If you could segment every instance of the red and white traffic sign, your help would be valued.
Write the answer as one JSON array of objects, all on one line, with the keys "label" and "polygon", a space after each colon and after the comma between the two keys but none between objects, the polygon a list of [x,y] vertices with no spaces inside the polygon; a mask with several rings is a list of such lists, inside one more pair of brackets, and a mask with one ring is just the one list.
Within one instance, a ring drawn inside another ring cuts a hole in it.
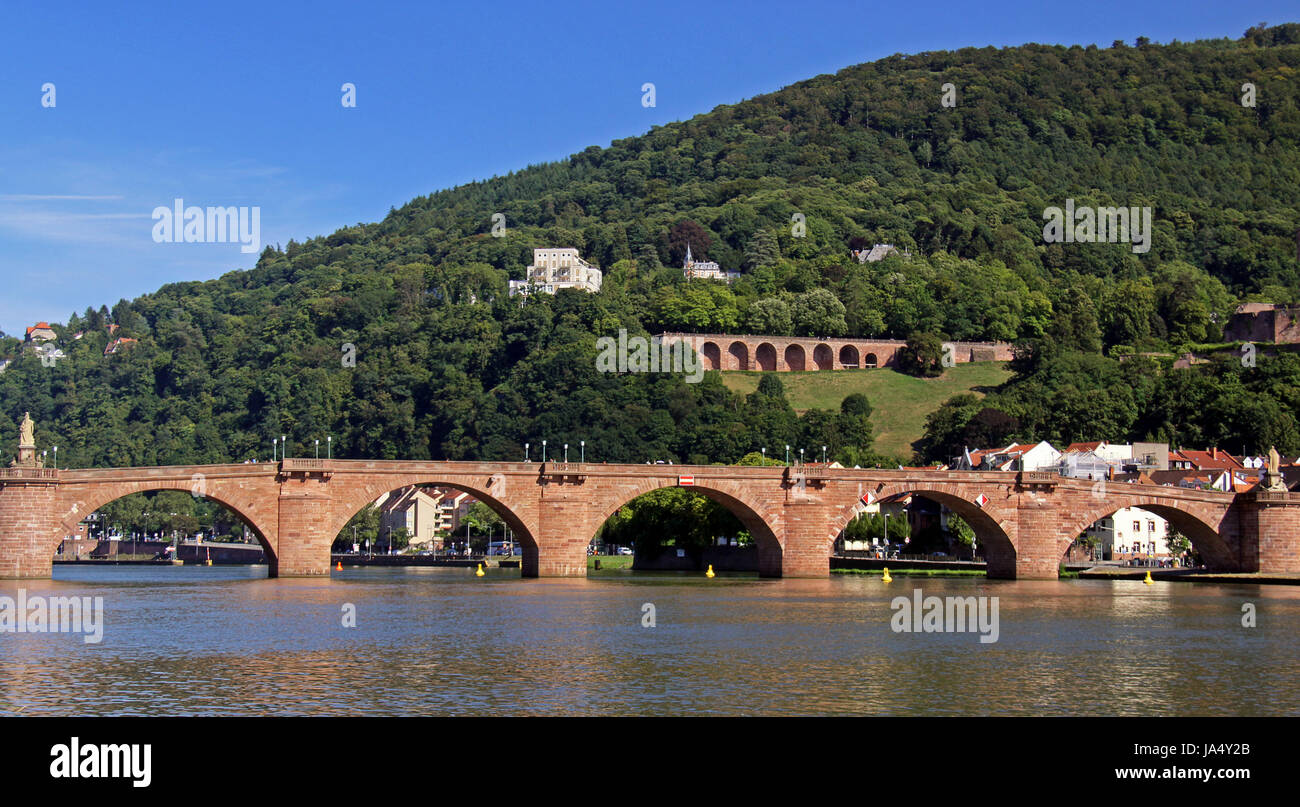
[{"label": "red and white traffic sign", "polygon": [[981,493],[975,499],[975,503],[981,508],[987,504],[991,500],[987,496]]},{"label": "red and white traffic sign", "polygon": [[875,500],[875,496],[870,492],[868,492],[861,497],[862,502],[867,505],[871,505]]},{"label": "red and white traffic sign", "polygon": [[694,486],[694,479],[693,475],[686,475],[684,476],[679,476],[678,481],[679,486]]}]

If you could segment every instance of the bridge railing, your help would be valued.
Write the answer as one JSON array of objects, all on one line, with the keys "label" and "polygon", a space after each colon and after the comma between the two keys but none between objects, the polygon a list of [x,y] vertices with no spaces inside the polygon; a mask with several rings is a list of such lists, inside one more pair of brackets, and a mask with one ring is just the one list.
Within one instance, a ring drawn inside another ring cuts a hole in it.
[{"label": "bridge railing", "polygon": [[12,467],[14,468],[0,468],[0,479],[29,480],[55,480],[60,477],[57,469],[49,468]]}]

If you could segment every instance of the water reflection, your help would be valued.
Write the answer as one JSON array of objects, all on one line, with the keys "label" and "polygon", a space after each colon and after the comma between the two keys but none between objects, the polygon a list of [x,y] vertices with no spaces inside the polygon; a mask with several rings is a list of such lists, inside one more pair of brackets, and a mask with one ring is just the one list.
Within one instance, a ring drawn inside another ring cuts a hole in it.
[{"label": "water reflection", "polygon": [[[73,634],[0,634],[0,712],[53,715],[221,714],[700,715],[1300,714],[1294,638],[1300,631],[1300,593],[1291,587],[1219,586],[1123,581],[1020,582],[896,577],[891,585],[865,575],[796,580],[613,573],[582,579],[520,580],[517,570],[493,571],[483,580],[462,569],[357,569],[314,580],[266,580],[264,570],[233,567],[80,567],[59,568],[54,581],[0,582],[0,595],[15,596],[20,584],[30,595],[103,596],[106,606],[104,641],[90,646]],[[916,587],[928,595],[999,596],[1000,641],[981,645],[976,634],[893,633],[890,600]],[[1258,605],[1258,628],[1241,627],[1241,603]],[[654,603],[658,627],[642,628],[642,603]],[[342,627],[344,604],[355,605],[357,628]]]}]

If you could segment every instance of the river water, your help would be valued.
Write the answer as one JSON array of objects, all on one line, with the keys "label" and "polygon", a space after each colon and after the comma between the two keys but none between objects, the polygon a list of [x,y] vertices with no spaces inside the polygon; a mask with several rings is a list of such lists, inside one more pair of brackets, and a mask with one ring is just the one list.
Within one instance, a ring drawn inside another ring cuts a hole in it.
[{"label": "river water", "polygon": [[[842,575],[806,580],[668,573],[602,572],[585,579],[521,579],[517,570],[492,570],[482,579],[466,569],[352,569],[321,579],[265,580],[265,567],[68,567],[56,567],[54,581],[0,581],[0,595],[104,597],[104,635],[97,645],[73,634],[0,633],[0,714],[66,715],[1300,715],[1300,587],[1121,581],[990,581],[977,578],[894,578]],[[901,633],[891,629],[891,600],[919,588],[928,596],[998,597],[998,641],[982,644],[977,633]],[[1245,603],[1254,605],[1257,626],[1242,627]],[[342,625],[351,604],[357,627]]]}]

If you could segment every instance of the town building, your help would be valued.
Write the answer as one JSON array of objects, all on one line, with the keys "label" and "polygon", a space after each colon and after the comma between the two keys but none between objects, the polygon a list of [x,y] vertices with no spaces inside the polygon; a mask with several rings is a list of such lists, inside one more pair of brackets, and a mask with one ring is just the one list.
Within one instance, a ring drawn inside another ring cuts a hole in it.
[{"label": "town building", "polygon": [[29,326],[26,330],[26,342],[36,344],[56,339],[57,335],[48,322],[40,322],[33,326]]},{"label": "town building", "polygon": [[531,289],[552,295],[562,288],[574,288],[597,293],[601,288],[603,276],[601,270],[582,259],[576,248],[566,247],[562,248],[534,248],[533,262],[525,271],[525,279],[520,281],[509,280],[509,294],[529,294]]},{"label": "town building", "polygon": [[877,262],[892,254],[901,254],[905,257],[910,257],[910,251],[906,251],[900,252],[897,247],[891,244],[875,244],[871,249],[851,250],[851,255],[860,263]]},{"label": "town building", "polygon": [[1055,470],[1062,453],[1056,449],[1047,441],[1041,441],[1037,444],[1023,445],[1014,442],[1005,447],[993,449],[966,449],[962,456],[955,458],[951,465],[954,470],[1022,470],[1028,471]]},{"label": "town building", "polygon": [[120,337],[109,342],[104,351],[105,356],[116,354],[120,351],[137,343],[138,339],[124,337]]},{"label": "town building", "polygon": [[1121,509],[1110,515],[1097,521],[1084,534],[1097,541],[1101,560],[1126,560],[1136,557],[1167,557],[1171,554],[1168,544],[1169,530],[1167,520],[1143,509],[1130,507]]},{"label": "town building", "polygon": [[723,271],[718,263],[709,261],[697,261],[693,259],[690,243],[688,247],[683,264],[683,273],[686,280],[699,279],[721,280],[730,283],[739,278],[740,273],[731,271]]},{"label": "town building", "polygon": [[408,486],[383,495],[374,503],[380,509],[380,534],[385,538],[400,529],[405,529],[410,537],[410,547],[422,550],[438,551],[444,547],[445,540],[460,526],[474,499],[467,493],[449,488]]}]

